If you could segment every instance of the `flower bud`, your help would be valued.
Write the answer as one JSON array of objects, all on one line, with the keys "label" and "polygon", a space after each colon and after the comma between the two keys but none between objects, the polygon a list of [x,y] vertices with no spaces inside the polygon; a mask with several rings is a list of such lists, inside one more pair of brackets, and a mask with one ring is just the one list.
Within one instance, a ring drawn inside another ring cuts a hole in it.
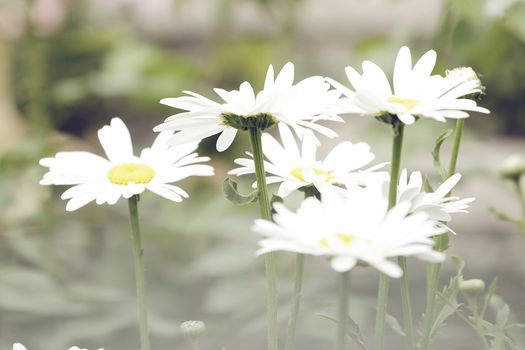
[{"label": "flower bud", "polygon": [[478,76],[474,70],[470,67],[459,67],[446,72],[446,79],[451,79],[457,82],[455,86],[459,86],[461,84],[470,84],[472,85],[470,89],[471,93],[466,97],[477,97],[483,94],[486,88],[482,85]]},{"label": "flower bud", "polygon": [[200,336],[201,334],[205,332],[206,327],[204,322],[200,321],[193,321],[189,320],[191,321],[186,321],[182,323],[181,322],[180,328],[181,332],[185,335],[191,338],[194,338]]},{"label": "flower bud", "polygon": [[471,279],[469,280],[461,281],[459,284],[459,290],[465,295],[471,296],[476,295],[484,291],[485,287],[485,282],[479,279]]},{"label": "flower bud", "polygon": [[513,180],[515,181],[519,179],[525,172],[525,159],[522,155],[514,154],[507,158],[503,164],[500,171],[501,176],[505,179]]}]

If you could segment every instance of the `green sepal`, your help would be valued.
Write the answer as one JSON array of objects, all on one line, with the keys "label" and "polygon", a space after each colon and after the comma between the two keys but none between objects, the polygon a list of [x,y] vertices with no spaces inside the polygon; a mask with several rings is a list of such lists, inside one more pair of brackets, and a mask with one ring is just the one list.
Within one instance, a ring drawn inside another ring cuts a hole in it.
[{"label": "green sepal", "polygon": [[448,178],[448,170],[443,167],[441,163],[440,156],[440,151],[441,147],[445,140],[449,137],[454,133],[454,129],[449,129],[443,133],[436,139],[434,149],[433,147],[432,155],[434,162],[434,164],[438,170],[439,173],[443,179],[444,180]]},{"label": "green sepal", "polygon": [[284,203],[284,199],[281,197],[277,195],[273,194],[270,203],[271,207],[272,207],[271,211],[272,217],[276,212],[273,207],[274,203]]},{"label": "green sepal", "polygon": [[434,248],[438,251],[442,252],[447,250],[450,246],[449,241],[450,241],[449,232],[447,232],[440,235],[433,237],[434,241],[435,241]]},{"label": "green sepal", "polygon": [[321,194],[317,188],[313,185],[309,185],[307,186],[303,186],[298,189],[298,191],[303,192],[305,197],[306,198],[310,197],[314,197],[320,200],[321,198]]},{"label": "green sepal", "polygon": [[227,199],[231,202],[237,205],[245,205],[257,201],[258,195],[258,190],[255,190],[250,193],[246,195],[239,193],[238,188],[238,184],[233,180],[227,176],[223,183],[223,191]]},{"label": "green sepal", "polygon": [[246,131],[252,129],[259,129],[263,131],[269,129],[278,123],[278,121],[275,117],[270,114],[266,113],[260,113],[253,115],[244,116],[231,113],[222,113],[220,117],[223,124],[231,127],[236,129]]}]

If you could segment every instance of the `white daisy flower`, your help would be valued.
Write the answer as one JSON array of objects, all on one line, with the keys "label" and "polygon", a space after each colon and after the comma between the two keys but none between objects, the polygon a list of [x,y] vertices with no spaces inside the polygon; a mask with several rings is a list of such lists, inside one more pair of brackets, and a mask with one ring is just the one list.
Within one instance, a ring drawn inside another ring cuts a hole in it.
[{"label": "white daisy flower", "polygon": [[433,192],[428,193],[423,190],[423,179],[420,171],[412,172],[408,179],[407,170],[404,168],[400,175],[398,187],[398,202],[406,202],[410,203],[410,212],[424,212],[432,219],[436,221],[449,222],[452,218],[450,214],[456,213],[465,212],[469,205],[476,198],[469,198],[459,199],[459,197],[448,195],[461,179],[461,174],[457,173],[449,178],[444,182]]},{"label": "white daisy flower", "polygon": [[294,213],[278,202],[274,204],[275,214],[273,218],[275,222],[256,220],[253,230],[266,237],[258,243],[261,247],[256,254],[263,254],[274,251],[287,251],[328,257],[334,270],[341,272],[350,270],[360,261],[367,263],[391,277],[398,278],[403,274],[401,268],[387,258],[402,256],[414,256],[428,261],[439,262],[444,260],[444,255],[432,249],[433,241],[430,237],[444,233],[444,229],[439,227],[424,213],[409,214],[410,203],[404,201],[388,211],[385,198],[379,186],[363,188],[355,188],[348,191],[348,195],[342,196],[340,192],[332,191],[323,192],[321,200],[311,196],[302,202],[299,209]]},{"label": "white daisy flower", "polygon": [[143,149],[139,157],[134,156],[130,134],[122,120],[118,118],[113,118],[110,125],[103,126],[98,132],[99,139],[108,159],[99,156],[88,152],[59,152],[52,158],[45,158],[40,160],[41,165],[50,168],[39,183],[43,185],[74,185],[62,194],[61,199],[69,200],[66,207],[66,211],[73,211],[95,200],[97,204],[107,203],[111,205],[116,203],[120,197],[128,198],[141,193],[146,189],[172,201],[179,202],[188,197],[187,193],[180,187],[170,184],[191,176],[213,176],[213,167],[196,163],[209,161],[209,157],[200,157],[194,152],[198,146],[197,142],[171,148],[167,146],[167,140],[172,136],[172,132],[164,132],[159,134],[150,148]]},{"label": "white daisy flower", "polygon": [[435,65],[437,56],[435,50],[430,50],[423,55],[413,67],[410,49],[405,46],[400,49],[395,63],[393,77],[393,90],[387,77],[381,68],[371,61],[364,61],[362,65],[363,73],[361,74],[351,67],[346,67],[345,71],[353,90],[330,78],[326,79],[346,97],[341,100],[346,103],[346,112],[380,116],[386,114],[396,115],[404,124],[413,124],[417,117],[427,117],[443,122],[448,118],[459,119],[469,117],[467,111],[473,111],[483,113],[489,113],[488,109],[478,106],[474,100],[468,98],[468,95],[482,92],[482,86],[477,76],[471,68],[462,68],[449,71],[446,77],[438,75],[431,75]]},{"label": "white daisy flower", "polygon": [[[343,142],[334,147],[328,154],[324,160],[317,160],[317,144],[315,138],[311,132],[304,134],[300,151],[292,132],[285,124],[278,125],[282,145],[270,134],[262,134],[263,151],[267,160],[264,166],[266,171],[269,175],[266,180],[268,184],[275,183],[281,183],[278,190],[277,195],[284,197],[296,190],[303,187],[314,186],[320,193],[327,187],[338,185],[350,186],[357,185],[365,185],[371,181],[384,181],[388,179],[388,172],[374,172],[388,163],[383,163],[367,169],[361,169],[373,160],[375,156],[370,150],[370,146],[363,142],[355,144],[348,142]],[[231,170],[229,174],[238,176],[255,173],[253,158],[239,158],[234,162],[242,167]]]},{"label": "white daisy flower", "polygon": [[224,101],[219,103],[190,91],[184,91],[188,96],[162,99],[160,103],[186,111],[167,118],[164,123],[156,127],[153,131],[173,130],[178,132],[168,141],[173,145],[197,141],[216,134],[220,134],[216,146],[218,151],[224,151],[231,145],[239,129],[243,128],[245,124],[255,123],[262,128],[281,122],[289,124],[301,137],[305,129],[312,129],[331,138],[337,136],[335,132],[323,126],[314,123],[318,120],[327,120],[342,121],[340,117],[331,113],[331,108],[338,103],[339,93],[330,89],[330,85],[320,76],[313,76],[294,84],[294,65],[289,62],[282,69],[275,79],[273,65],[269,66],[266,77],[263,90],[256,94],[250,83],[246,82],[241,84],[239,90],[228,91],[217,88],[213,90]]}]

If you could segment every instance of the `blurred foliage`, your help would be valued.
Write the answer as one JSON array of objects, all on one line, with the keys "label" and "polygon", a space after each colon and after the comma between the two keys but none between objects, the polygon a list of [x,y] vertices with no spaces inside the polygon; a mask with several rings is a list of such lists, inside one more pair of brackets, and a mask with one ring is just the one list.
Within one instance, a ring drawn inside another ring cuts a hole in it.
[{"label": "blurred foliage", "polygon": [[[177,111],[157,104],[161,98],[180,95],[182,90],[194,90],[213,98],[211,87],[235,88],[245,79],[260,87],[269,62],[279,66],[295,54],[299,58],[310,55],[306,45],[310,39],[296,32],[303,0],[224,0],[213,2],[209,33],[195,25],[187,37],[155,28],[166,28],[142,6],[170,0],[148,1],[132,0],[106,1],[64,1],[68,15],[63,24],[44,36],[30,20],[10,39],[12,92],[15,102],[33,133],[13,152],[0,155],[0,349],[8,349],[13,341],[23,341],[30,350],[64,349],[74,344],[89,348],[132,349],[136,346],[136,314],[131,252],[124,201],[115,206],[90,205],[75,213],[65,213],[59,190],[37,185],[42,172],[37,160],[60,149],[72,147],[72,141],[56,142],[56,130],[89,138],[110,117],[119,114],[139,126],[159,121]],[[142,220],[154,347],[180,349],[188,346],[177,328],[180,322],[190,319],[203,319],[209,324],[202,348],[217,349],[224,344],[228,349],[261,348],[264,343],[265,306],[263,264],[253,256],[257,239],[249,230],[256,212],[251,204],[239,209],[220,195],[221,178],[181,184],[192,196],[180,205],[165,202],[145,193],[140,206]],[[436,38],[441,66],[470,65],[482,72],[487,91],[486,101],[498,114],[497,120],[507,132],[525,131],[525,65],[525,2],[515,0],[498,16],[486,14],[487,0],[448,0],[443,22]],[[318,314],[333,307],[334,280],[323,263],[308,265],[298,347],[325,348],[334,326]],[[400,42],[411,40],[409,33],[364,34],[352,48],[352,55],[381,62],[397,51]],[[371,332],[373,304],[368,293],[375,285],[352,298],[352,336],[359,340]],[[234,18],[240,7],[251,4],[265,20],[263,28],[236,28]],[[280,294],[283,312],[290,293],[292,260],[279,255]],[[232,163],[222,161],[245,151],[246,135],[241,135],[227,155],[214,155],[216,171],[223,175]],[[173,27],[184,20],[181,10],[195,2],[174,0]],[[455,309],[442,304],[436,321],[436,331]],[[428,134],[421,132],[407,140],[407,150],[414,150]],[[200,153],[207,155],[214,151],[214,138],[203,141]],[[387,149],[384,133],[378,132],[367,138]],[[249,193],[250,183],[240,183],[240,193]],[[17,1],[23,8],[37,1]],[[95,12],[86,10],[88,3],[96,3]],[[5,4],[15,4],[12,0],[0,2],[0,13]],[[392,317],[389,324],[396,333],[396,320]],[[447,290],[455,297],[452,281]],[[112,3],[119,11],[105,10]],[[287,312],[280,313],[284,325]],[[317,58],[302,59],[308,64]]]},{"label": "blurred foliage", "polygon": [[497,117],[495,122],[499,123],[502,131],[511,134],[525,134],[525,101],[523,97],[525,93],[525,67],[523,63],[525,59],[525,1],[519,0],[500,1],[496,0],[448,0],[441,28],[436,40],[439,51],[445,58],[447,66],[462,65],[472,66],[476,71],[481,72],[482,83],[487,87],[486,94],[483,98],[489,108],[496,112]]}]

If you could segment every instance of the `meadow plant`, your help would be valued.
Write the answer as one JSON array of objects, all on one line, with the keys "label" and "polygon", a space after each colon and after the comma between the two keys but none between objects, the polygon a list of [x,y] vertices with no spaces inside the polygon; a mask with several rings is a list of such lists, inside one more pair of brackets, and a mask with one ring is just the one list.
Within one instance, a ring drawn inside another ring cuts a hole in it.
[{"label": "meadow plant", "polygon": [[[108,159],[86,152],[60,152],[55,157],[42,159],[40,164],[50,169],[40,182],[44,185],[73,185],[61,195],[67,201],[66,210],[74,211],[91,202],[114,204],[122,197],[128,199],[135,261],[141,350],[150,350],[145,282],[138,212],[139,195],[146,190],[177,203],[189,195],[178,185],[179,181],[192,176],[212,176],[214,168],[200,163],[210,160],[194,153],[202,139],[219,133],[216,146],[219,153],[229,148],[239,132],[247,132],[251,143],[244,148],[248,157],[234,160],[239,167],[230,170],[229,175],[241,176],[254,174],[253,192],[246,194],[239,193],[237,183],[230,178],[225,179],[223,188],[227,198],[240,205],[258,202],[260,216],[251,229],[261,237],[256,254],[265,258],[267,298],[267,350],[295,349],[295,334],[300,313],[305,257],[314,256],[327,259],[339,281],[338,312],[331,319],[338,324],[334,344],[336,350],[348,349],[348,337],[361,349],[367,349],[364,338],[350,325],[355,323],[349,315],[350,279],[352,270],[358,266],[380,270],[373,349],[383,350],[390,278],[400,278],[404,320],[402,330],[407,350],[431,349],[437,331],[449,316],[456,314],[470,325],[479,337],[483,349],[506,349],[504,343],[513,341],[506,333],[511,327],[520,328],[520,324],[510,323],[508,306],[498,313],[495,325],[485,319],[487,309],[494,303],[495,281],[487,289],[483,280],[463,280],[463,261],[453,258],[458,273],[442,291],[438,291],[441,268],[449,244],[450,222],[454,214],[465,212],[474,198],[459,198],[451,193],[462,177],[456,170],[464,121],[471,112],[490,113],[475,101],[485,91],[476,73],[469,67],[451,69],[443,75],[433,74],[437,56],[434,50],[427,51],[413,66],[410,50],[402,46],[395,61],[392,84],[379,66],[369,61],[362,62],[362,74],[350,66],[345,68],[349,86],[327,77],[313,76],[294,83],[294,65],[288,62],[275,77],[273,66],[269,66],[262,90],[256,93],[249,82],[243,82],[237,90],[213,89],[221,100],[217,102],[187,90],[184,96],[163,99],[161,103],[181,110],[153,129],[159,133],[152,146],[143,150],[139,157],[134,156],[129,131],[118,117],[99,130],[99,138]],[[417,121],[424,118],[440,122],[456,119],[456,128],[438,136],[433,156],[443,182],[435,189],[421,172],[402,169],[402,159],[405,127],[418,128]],[[335,138],[337,134],[319,121],[351,122],[347,113],[374,118],[392,129],[391,162],[372,163],[376,157],[367,143],[344,140],[333,148],[323,160],[316,155],[324,137]],[[296,254],[294,283],[284,346],[279,343],[276,252],[290,252]],[[427,263],[427,285],[426,308],[419,332],[415,330],[408,281],[407,257],[415,257]],[[186,321],[181,326],[181,331],[189,338],[193,349],[199,349],[197,341],[206,328],[202,321]],[[523,162],[513,162],[503,174],[516,183],[522,199],[520,180],[524,172]],[[454,136],[449,167],[441,166],[440,146],[449,136]],[[284,198],[297,191],[303,192],[305,197],[296,210],[290,209]],[[459,296],[464,297],[471,316],[463,316],[460,312]],[[277,125],[280,141],[266,132]],[[277,192],[271,197],[268,184],[279,184]],[[479,306],[479,297],[486,291],[484,302]],[[24,349],[22,345],[15,344],[13,350]],[[389,164],[389,172],[382,170]]]}]

